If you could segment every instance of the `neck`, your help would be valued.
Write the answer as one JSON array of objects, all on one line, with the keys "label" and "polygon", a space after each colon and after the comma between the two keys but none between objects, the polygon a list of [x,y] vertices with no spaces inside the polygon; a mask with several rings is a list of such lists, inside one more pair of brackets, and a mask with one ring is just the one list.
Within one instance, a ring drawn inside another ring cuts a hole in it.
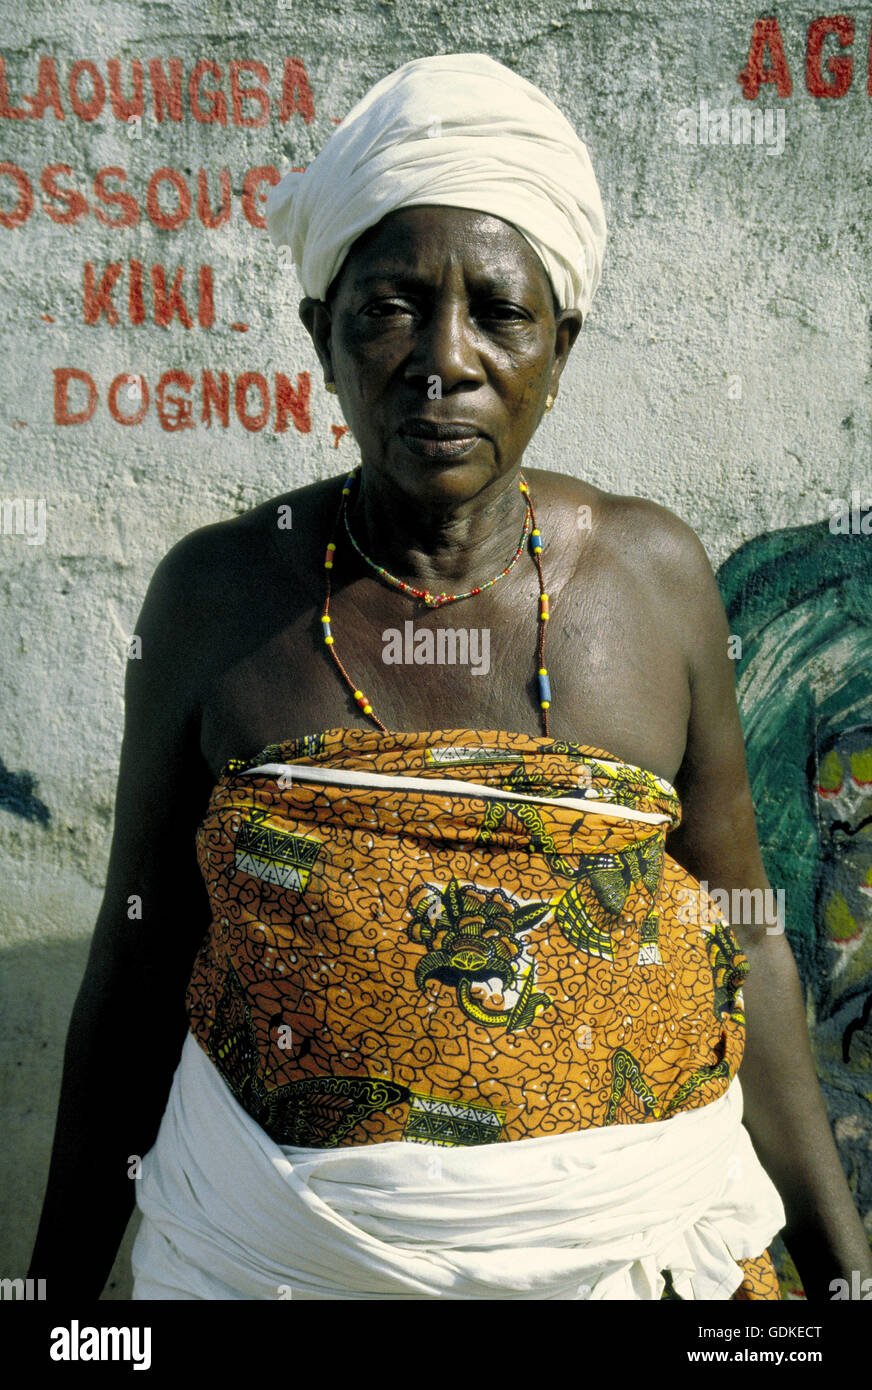
[{"label": "neck", "polygon": [[392,480],[363,468],[348,507],[348,520],[354,538],[371,560],[414,587],[437,591],[449,588],[469,588],[490,578],[510,561],[522,533],[527,503],[519,489],[520,468],[489,483],[470,499],[421,500],[399,489]]}]

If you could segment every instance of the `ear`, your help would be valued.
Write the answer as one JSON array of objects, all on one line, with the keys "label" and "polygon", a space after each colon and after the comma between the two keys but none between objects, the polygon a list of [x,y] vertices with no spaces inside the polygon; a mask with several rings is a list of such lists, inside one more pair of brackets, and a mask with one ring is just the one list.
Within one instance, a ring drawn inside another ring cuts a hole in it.
[{"label": "ear", "polygon": [[555,329],[555,357],[550,384],[551,395],[556,395],[559,380],[569,355],[582,326],[582,318],[579,310],[569,308],[558,316]]},{"label": "ear", "polygon": [[299,305],[298,314],[312,340],[324,373],[325,383],[334,381],[330,341],[332,325],[330,309],[323,301],[305,297]]}]

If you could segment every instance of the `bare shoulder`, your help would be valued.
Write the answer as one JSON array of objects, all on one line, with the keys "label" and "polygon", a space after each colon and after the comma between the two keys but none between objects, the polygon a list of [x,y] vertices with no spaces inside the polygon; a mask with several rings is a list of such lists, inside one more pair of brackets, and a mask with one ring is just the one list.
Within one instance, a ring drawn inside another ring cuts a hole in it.
[{"label": "bare shoulder", "polygon": [[608,492],[582,479],[542,470],[530,470],[527,475],[553,508],[570,521],[577,533],[579,554],[591,542],[604,551],[623,557],[636,566],[642,560],[656,569],[657,577],[666,582],[704,582],[712,570],[704,546],[690,525],[670,509],[647,498]]},{"label": "bare shoulder", "polygon": [[247,651],[255,641],[267,641],[275,621],[275,605],[280,603],[284,622],[293,618],[295,604],[301,611],[312,598],[312,576],[321,573],[319,562],[323,557],[324,519],[335,507],[342,479],[333,479],[275,497],[238,516],[200,527],[182,537],[163,555],[152,574],[136,626],[143,658],[137,665],[138,681],[131,683],[130,697],[136,699],[138,685],[146,699],[174,709],[186,718],[203,707],[224,670]]},{"label": "bare shoulder", "polygon": [[689,672],[710,665],[711,654],[726,645],[726,620],[715,576],[705,548],[692,527],[675,512],[651,499],[608,492],[580,479],[533,470],[527,476],[548,507],[550,524],[565,556],[573,558],[569,586],[582,595],[597,581],[606,588],[613,603],[631,605],[635,612],[643,614],[650,627],[685,653]]},{"label": "bare shoulder", "polygon": [[669,508],[647,498],[601,493],[601,526],[609,544],[623,548],[630,546],[634,556],[652,567],[652,576],[668,586],[679,588],[687,601],[695,591],[701,596],[710,588],[712,569],[706,550],[696,533],[686,521]]},{"label": "bare shoulder", "polygon": [[[271,563],[291,563],[313,535],[323,540],[322,520],[331,519],[336,507],[341,478],[337,477],[305,486],[272,498],[237,516],[199,527],[176,542],[164,556],[156,570],[166,584],[185,589],[190,593],[204,592],[214,596],[214,585],[234,582]],[[293,536],[293,545],[283,545],[283,539]]]}]

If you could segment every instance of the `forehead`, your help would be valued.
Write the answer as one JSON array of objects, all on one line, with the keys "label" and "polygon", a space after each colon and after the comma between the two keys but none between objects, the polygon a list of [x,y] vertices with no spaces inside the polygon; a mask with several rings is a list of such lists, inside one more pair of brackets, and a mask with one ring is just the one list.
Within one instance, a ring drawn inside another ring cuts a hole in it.
[{"label": "forehead", "polygon": [[421,205],[392,212],[358,238],[349,252],[339,273],[344,284],[356,283],[377,275],[433,272],[449,261],[462,266],[465,273],[476,279],[514,282],[541,288],[550,298],[551,286],[544,266],[530,244],[513,225],[498,217],[472,210],[434,205]]}]

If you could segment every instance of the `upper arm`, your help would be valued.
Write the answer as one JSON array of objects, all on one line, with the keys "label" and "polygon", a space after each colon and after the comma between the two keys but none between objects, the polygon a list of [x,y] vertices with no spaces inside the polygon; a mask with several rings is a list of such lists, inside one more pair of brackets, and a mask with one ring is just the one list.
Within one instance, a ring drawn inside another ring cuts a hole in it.
[{"label": "upper arm", "polygon": [[684,757],[675,781],[682,803],[682,826],[669,837],[668,852],[697,878],[704,879],[714,888],[767,886],[760,852],[735,687],[735,668],[729,653],[729,628],[716,580],[704,548],[690,528],[680,522],[674,534],[671,564],[673,586],[685,609],[687,665],[691,696]]},{"label": "upper arm", "polygon": [[114,826],[104,897],[93,940],[86,977],[92,986],[106,982],[120,971],[136,973],[140,984],[180,999],[208,919],[208,904],[195,853],[195,834],[209,795],[211,779],[199,749],[198,645],[203,642],[199,595],[203,538],[196,532],[173,547],[154,572],[135,628],[142,654],[128,661],[125,684],[125,721],[116,794]]}]

